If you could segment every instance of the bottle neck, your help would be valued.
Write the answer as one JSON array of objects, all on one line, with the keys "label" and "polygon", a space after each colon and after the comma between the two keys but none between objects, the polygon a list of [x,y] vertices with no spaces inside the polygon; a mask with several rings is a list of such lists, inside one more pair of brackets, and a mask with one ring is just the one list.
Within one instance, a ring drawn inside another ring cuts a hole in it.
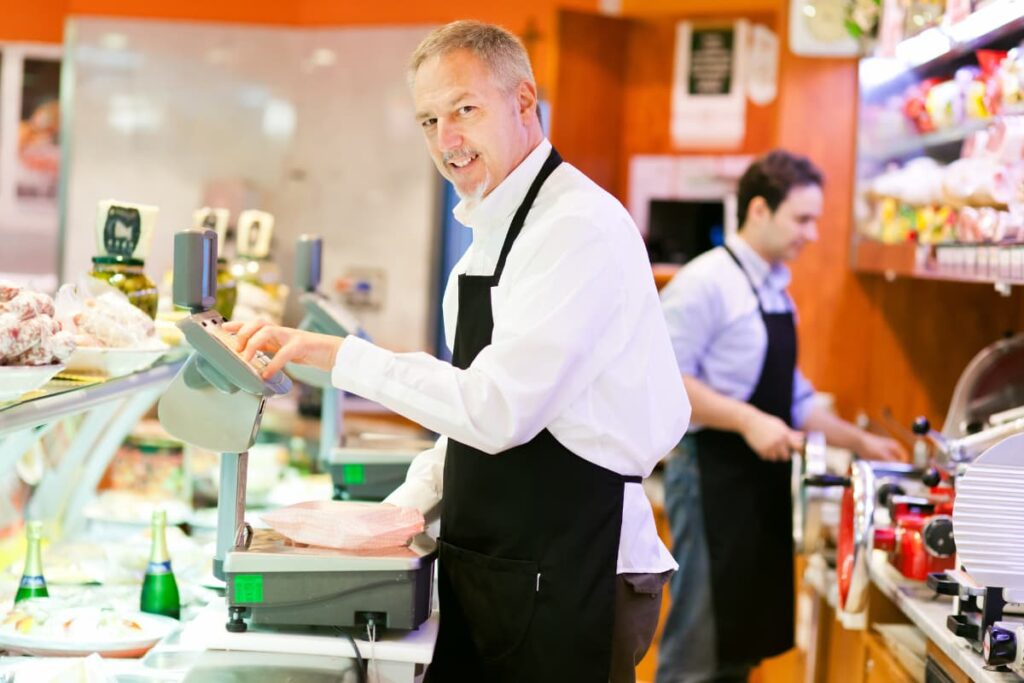
[{"label": "bottle neck", "polygon": [[40,538],[28,537],[28,543],[25,566],[23,573],[24,576],[35,577],[39,577],[43,576],[43,570],[41,558],[41,545]]},{"label": "bottle neck", "polygon": [[150,564],[160,564],[169,563],[170,559],[167,547],[166,536],[166,524],[159,522],[152,523],[152,540],[151,551],[149,561]]}]

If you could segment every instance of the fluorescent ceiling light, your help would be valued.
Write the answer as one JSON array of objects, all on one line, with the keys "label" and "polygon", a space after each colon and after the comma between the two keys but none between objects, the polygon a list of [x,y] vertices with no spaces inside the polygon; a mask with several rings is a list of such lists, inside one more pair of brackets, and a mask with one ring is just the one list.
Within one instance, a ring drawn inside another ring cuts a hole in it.
[{"label": "fluorescent ceiling light", "polygon": [[126,47],[128,41],[127,36],[121,33],[111,32],[103,35],[100,40],[100,44],[105,48],[111,50],[121,50]]}]

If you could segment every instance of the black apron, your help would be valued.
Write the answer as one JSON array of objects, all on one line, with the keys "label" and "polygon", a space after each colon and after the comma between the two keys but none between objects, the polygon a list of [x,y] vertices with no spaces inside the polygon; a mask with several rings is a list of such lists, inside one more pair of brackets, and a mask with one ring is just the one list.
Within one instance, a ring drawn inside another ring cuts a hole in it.
[{"label": "black apron", "polygon": [[[545,430],[527,443],[493,455],[449,439],[444,469],[438,572],[440,628],[426,682],[534,683],[608,683],[614,612],[615,583],[625,481],[640,482],[640,477],[625,477],[577,457]],[[543,183],[562,160],[553,149],[512,220],[493,276],[459,275],[459,308],[452,364],[464,370],[491,341],[493,326],[491,291],[499,282],[507,256]]]},{"label": "black apron", "polygon": [[[794,646],[794,552],[792,536],[791,463],[762,461],[737,432],[704,429],[696,433],[704,525],[710,560],[712,600],[719,664],[752,664],[785,651]],[[758,301],[759,310],[767,332],[767,349],[760,377],[747,403],[792,425],[792,397],[797,354],[797,340],[792,312],[766,314],[752,280],[732,251],[724,247],[746,277]]]}]

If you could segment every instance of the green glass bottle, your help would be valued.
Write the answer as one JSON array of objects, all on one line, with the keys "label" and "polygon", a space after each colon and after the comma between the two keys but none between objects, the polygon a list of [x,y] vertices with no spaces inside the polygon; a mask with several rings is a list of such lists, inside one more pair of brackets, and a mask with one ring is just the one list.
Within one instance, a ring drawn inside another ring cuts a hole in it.
[{"label": "green glass bottle", "polygon": [[15,598],[15,603],[31,598],[42,597],[48,597],[48,592],[43,572],[41,556],[42,522],[32,521],[26,525],[27,550],[24,571]]},{"label": "green glass bottle", "polygon": [[151,532],[152,536],[151,552],[148,565],[142,588],[140,604],[143,612],[172,617],[176,619],[180,618],[180,603],[178,587],[171,566],[166,539],[166,512],[162,510],[153,511]]}]

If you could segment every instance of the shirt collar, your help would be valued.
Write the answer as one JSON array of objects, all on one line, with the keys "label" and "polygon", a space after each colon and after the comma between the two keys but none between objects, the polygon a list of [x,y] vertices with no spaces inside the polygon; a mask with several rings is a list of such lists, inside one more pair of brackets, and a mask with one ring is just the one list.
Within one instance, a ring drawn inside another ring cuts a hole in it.
[{"label": "shirt collar", "polygon": [[462,224],[475,230],[503,229],[508,227],[510,220],[521,203],[548,156],[553,146],[545,137],[516,168],[484,198],[478,202],[469,202],[463,198],[453,210],[454,217]]},{"label": "shirt collar", "polygon": [[780,262],[769,264],[764,258],[759,255],[747,241],[737,234],[729,237],[726,242],[742,265],[757,290],[766,287],[773,290],[782,291],[788,287],[791,279],[791,273],[787,266]]}]

